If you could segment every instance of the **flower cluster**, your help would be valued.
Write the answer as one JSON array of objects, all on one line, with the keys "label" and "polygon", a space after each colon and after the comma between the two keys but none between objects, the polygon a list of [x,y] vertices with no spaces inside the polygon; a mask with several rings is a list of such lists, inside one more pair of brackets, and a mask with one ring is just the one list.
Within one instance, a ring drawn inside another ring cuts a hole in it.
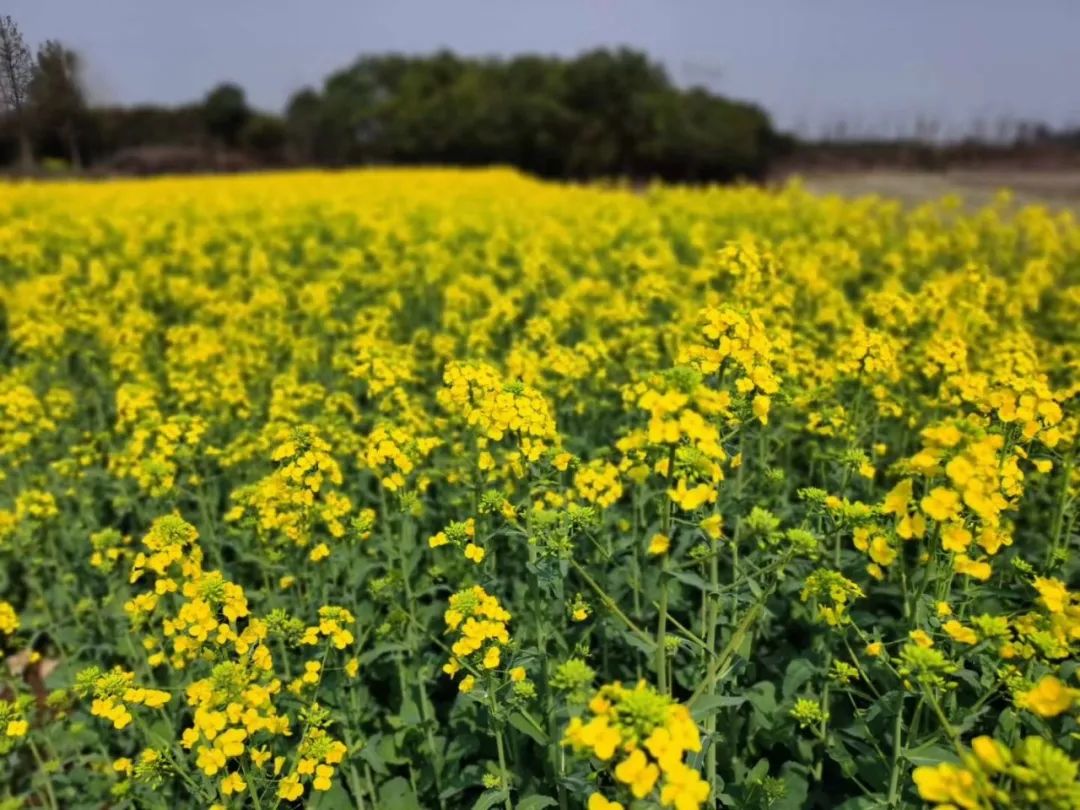
[{"label": "flower cluster", "polygon": [[0,754],[7,755],[22,739],[26,737],[30,729],[30,722],[29,715],[31,700],[28,696],[21,696],[14,700],[0,699]]},{"label": "flower cluster", "polygon": [[18,631],[20,626],[19,618],[14,608],[9,602],[0,600],[0,634],[7,636],[12,635]]},{"label": "flower cluster", "polygon": [[505,382],[496,370],[487,364],[453,362],[447,365],[444,375],[444,386],[438,393],[438,400],[448,411],[461,417],[470,428],[476,431],[482,446],[489,442],[501,442],[507,434],[518,438],[522,454],[530,461],[537,461],[545,451],[557,438],[555,424],[546,401],[540,393],[518,381]]},{"label": "flower cluster", "polygon": [[136,685],[134,674],[118,667],[104,672],[94,666],[78,672],[74,688],[82,696],[92,696],[91,715],[109,720],[115,729],[123,729],[134,720],[129,708],[135,706],[142,706],[158,709],[164,707],[172,698],[171,693],[161,690],[144,688]]},{"label": "flower cluster", "polygon": [[474,688],[476,681],[475,674],[499,669],[503,661],[503,649],[511,642],[507,626],[512,616],[500,604],[499,600],[477,585],[451,595],[444,617],[447,632],[456,634],[457,638],[451,647],[452,657],[442,668],[445,673],[453,678],[464,667],[469,671],[459,683],[460,692],[467,693]]},{"label": "flower cluster", "polygon": [[[564,733],[563,743],[579,754],[589,754],[604,763],[615,763],[611,771],[617,791],[639,799],[655,795],[662,807],[672,807],[678,810],[698,810],[708,799],[709,787],[696,770],[685,763],[684,756],[701,751],[700,734],[686,707],[661,694],[643,680],[630,689],[617,682],[602,686],[588,702],[588,720],[574,715]],[[622,808],[623,804],[605,798],[608,807]],[[590,798],[590,805],[601,803]]]},{"label": "flower cluster", "polygon": [[1026,737],[1011,749],[999,741],[988,736],[974,738],[961,764],[942,763],[935,766],[921,766],[915,769],[913,777],[921,797],[939,810],[954,808],[985,810],[1003,806],[1041,810],[1072,810],[1080,805],[1080,784],[1078,766],[1067,754],[1040,737]]},{"label": "flower cluster", "polygon": [[693,365],[705,375],[716,375],[722,384],[729,369],[739,374],[734,380],[734,387],[738,397],[750,398],[753,415],[763,424],[767,424],[771,405],[770,397],[780,390],[779,380],[773,366],[774,341],[756,311],[743,312],[731,305],[707,308],[700,314],[702,343],[688,346],[681,361]]},{"label": "flower cluster", "polygon": [[485,549],[476,542],[476,522],[474,518],[470,518],[465,521],[452,521],[442,530],[431,536],[428,540],[429,547],[433,549],[449,545],[462,550],[464,557],[476,564],[481,563],[486,555]]},{"label": "flower cluster", "polygon": [[[236,505],[226,514],[226,520],[253,528],[260,537],[271,543],[283,543],[303,548],[309,546],[317,528],[322,526],[331,538],[340,539],[346,535],[346,520],[353,507],[349,498],[332,488],[343,484],[341,468],[330,452],[330,445],[313,425],[301,425],[293,429],[282,429],[278,436],[279,441],[270,458],[278,465],[274,472],[255,483],[238,489],[232,494]],[[312,550],[312,559],[318,559],[326,555]]]}]

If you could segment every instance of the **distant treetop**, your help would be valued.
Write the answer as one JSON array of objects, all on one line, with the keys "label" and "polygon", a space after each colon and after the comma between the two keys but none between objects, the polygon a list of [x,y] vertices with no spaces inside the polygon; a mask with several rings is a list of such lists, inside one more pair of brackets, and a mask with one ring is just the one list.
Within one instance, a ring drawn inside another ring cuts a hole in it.
[{"label": "distant treetop", "polygon": [[[41,88],[49,98],[24,128],[37,154],[114,167],[145,164],[147,172],[155,169],[139,156],[170,154],[168,170],[276,164],[339,166],[373,164],[511,165],[542,176],[574,178],[616,177],[703,181],[762,177],[780,142],[765,112],[755,105],[727,100],[701,88],[675,88],[663,67],[640,52],[626,48],[592,50],[572,59],[527,55],[506,59],[463,58],[447,51],[417,56],[395,54],[367,55],[328,76],[320,89],[306,88],[293,95],[281,116],[251,110],[242,87],[228,82],[213,88],[199,104],[178,107],[144,106],[87,109],[77,88],[77,58],[56,42],[40,54]],[[0,136],[0,160],[12,160],[18,151],[13,113]]]}]

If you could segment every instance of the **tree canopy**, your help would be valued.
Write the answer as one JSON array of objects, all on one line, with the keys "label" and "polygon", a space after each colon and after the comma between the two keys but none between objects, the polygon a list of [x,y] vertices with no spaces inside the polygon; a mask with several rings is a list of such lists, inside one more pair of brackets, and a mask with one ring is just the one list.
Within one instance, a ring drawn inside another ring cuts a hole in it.
[{"label": "tree canopy", "polygon": [[706,181],[761,177],[780,143],[765,112],[755,105],[725,99],[703,88],[676,88],[662,65],[629,48],[591,50],[571,60],[530,54],[506,59],[462,57],[448,51],[416,56],[394,54],[366,55],[327,76],[321,87],[301,89],[291,97],[281,115],[252,109],[240,84],[222,83],[210,90],[200,102],[183,106],[89,107],[80,88],[78,56],[56,41],[42,45],[26,83],[30,112],[21,118],[23,130],[12,127],[13,113],[0,140],[0,159],[17,154],[16,131],[31,133],[35,153],[101,164],[140,149],[172,147],[196,156],[193,167],[213,168],[223,151],[256,165],[277,164],[340,166],[374,164],[511,165],[542,176],[572,178],[619,177]]},{"label": "tree canopy", "polygon": [[422,57],[391,55],[365,56],[327,78],[320,92],[307,87],[295,95],[286,109],[287,127],[307,160],[332,164],[383,162],[399,163],[510,164],[541,175],[572,177],[659,175],[671,179],[727,179],[762,175],[776,141],[768,116],[754,105],[726,100],[700,88],[676,89],[662,67],[640,52],[625,48],[593,50],[571,60],[526,55],[509,59],[464,59],[445,51]]}]

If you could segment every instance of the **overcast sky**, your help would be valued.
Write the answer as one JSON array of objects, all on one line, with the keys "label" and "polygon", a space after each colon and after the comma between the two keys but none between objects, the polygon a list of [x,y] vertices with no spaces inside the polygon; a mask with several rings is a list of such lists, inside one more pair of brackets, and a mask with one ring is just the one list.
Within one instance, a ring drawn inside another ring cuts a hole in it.
[{"label": "overcast sky", "polygon": [[1057,124],[1080,124],[1080,0],[625,0],[0,0],[0,12],[13,15],[31,41],[57,37],[82,52],[94,96],[106,102],[180,102],[196,99],[218,80],[242,83],[254,105],[279,110],[291,92],[306,84],[319,84],[324,76],[364,52],[426,52],[443,46],[470,56],[538,52],[570,55],[594,46],[626,44],[642,48],[665,64],[676,82],[705,84],[720,92],[762,103],[781,126],[815,134],[841,120],[856,129],[892,132],[922,116],[956,128],[1005,117],[1038,119]]}]

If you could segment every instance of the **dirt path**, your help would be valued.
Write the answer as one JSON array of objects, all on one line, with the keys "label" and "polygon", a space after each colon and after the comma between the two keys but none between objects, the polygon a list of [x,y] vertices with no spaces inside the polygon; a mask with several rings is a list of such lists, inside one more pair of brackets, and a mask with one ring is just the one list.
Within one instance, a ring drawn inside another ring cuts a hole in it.
[{"label": "dirt path", "polygon": [[893,197],[913,204],[951,194],[959,194],[971,207],[978,207],[990,201],[1000,188],[1012,189],[1017,202],[1027,204],[1044,204],[1056,208],[1070,209],[1080,214],[1080,171],[953,170],[945,172],[926,173],[893,171],[846,172],[827,174],[809,174],[803,177],[804,185],[813,192],[853,197],[874,194]]}]

